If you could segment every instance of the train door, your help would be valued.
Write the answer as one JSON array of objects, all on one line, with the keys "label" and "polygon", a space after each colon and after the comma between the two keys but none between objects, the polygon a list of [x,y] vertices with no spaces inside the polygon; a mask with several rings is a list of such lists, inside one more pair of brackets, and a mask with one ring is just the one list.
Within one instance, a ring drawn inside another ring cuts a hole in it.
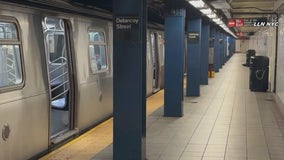
[{"label": "train door", "polygon": [[147,67],[146,70],[147,71],[146,74],[147,79],[146,82],[147,87],[146,92],[147,96],[152,95],[153,91],[153,88],[152,83],[153,79],[152,76],[153,78],[152,63],[151,52],[150,37],[150,32],[147,32],[147,51],[146,60],[147,58],[146,63],[147,61],[146,66]]},{"label": "train door", "polygon": [[164,39],[162,34],[158,34],[158,51],[159,55],[158,53],[159,61],[159,84],[158,82],[160,89],[164,88],[164,56],[165,52],[164,54],[165,51],[164,46],[165,48],[164,43]]},{"label": "train door", "polygon": [[160,89],[159,84],[159,60],[158,49],[158,45],[157,34],[152,32],[150,35],[151,50],[151,54],[153,71],[153,79],[152,84],[153,88],[153,92],[157,92]]},{"label": "train door", "polygon": [[71,59],[70,39],[69,41],[70,34],[67,32],[70,31],[70,25],[68,25],[67,21],[63,19],[45,17],[43,24],[45,47],[47,63],[49,82],[50,108],[50,133],[51,144],[57,143],[72,135],[73,123],[73,110],[74,98],[70,98],[74,95],[73,90],[73,79],[70,74],[72,71]]}]

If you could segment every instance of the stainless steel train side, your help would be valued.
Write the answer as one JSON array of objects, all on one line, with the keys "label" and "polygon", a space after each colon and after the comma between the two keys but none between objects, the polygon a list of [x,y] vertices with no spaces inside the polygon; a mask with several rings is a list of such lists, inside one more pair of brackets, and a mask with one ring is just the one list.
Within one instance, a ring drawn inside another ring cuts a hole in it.
[{"label": "stainless steel train side", "polygon": [[[20,40],[20,56],[22,60],[22,77],[21,81],[17,86],[9,85],[0,87],[0,126],[2,130],[2,137],[0,141],[0,159],[14,160],[21,159],[28,159],[46,150],[55,143],[61,140],[52,141],[58,137],[65,137],[62,140],[95,124],[112,115],[112,44],[112,31],[111,22],[102,20],[44,10],[24,7],[1,3],[0,14],[0,22],[16,24],[18,36]],[[54,49],[50,49],[51,44],[53,48],[59,45],[54,43],[60,41],[58,39],[64,39],[68,45],[60,48],[68,47],[69,48],[66,52],[70,52],[68,60],[69,68],[74,68],[68,71],[73,82],[72,86],[72,95],[69,100],[73,108],[68,110],[68,128],[54,137],[51,132],[53,125],[52,119],[59,123],[63,123],[61,118],[55,117],[66,111],[58,111],[51,107],[51,92],[49,91],[51,83],[48,65],[50,64],[49,57],[47,50],[54,52]],[[43,25],[45,17],[51,17],[61,22],[65,21],[65,29],[59,33],[46,34]],[[104,63],[104,69],[95,68],[91,63],[97,63],[89,56],[97,57],[94,52],[92,56],[91,53],[96,51],[105,52]],[[3,43],[0,41],[1,56],[6,55],[5,49],[10,46],[9,42]],[[98,34],[102,34],[99,42],[90,40],[92,36],[95,40]],[[5,73],[0,70],[1,76],[8,73],[5,69]],[[63,34],[65,38],[60,38]],[[72,135],[67,133],[72,131]],[[55,39],[58,41],[50,42]]]},{"label": "stainless steel train side", "polygon": [[[14,88],[11,86],[7,86],[12,90],[6,90],[0,89],[0,125],[2,132],[2,137],[0,141],[0,159],[13,160],[27,159],[38,153],[39,153],[47,149],[49,145],[49,119],[48,86],[44,50],[41,25],[41,17],[30,13],[22,13],[23,9],[8,5],[1,4],[0,15],[1,22],[6,22],[13,23],[18,22],[18,26],[17,31],[21,41],[20,48],[21,48],[22,70],[23,76],[20,87]],[[5,53],[5,45],[1,43],[1,51],[2,57]],[[3,73],[0,77],[3,78]]]},{"label": "stainless steel train side", "polygon": [[[111,116],[113,111],[113,78],[112,61],[113,49],[112,44],[113,38],[112,29],[112,21],[101,18],[97,19],[86,16],[84,16],[45,9],[10,3],[0,2],[0,123],[0,127],[2,131],[2,137],[0,140],[0,159],[11,160],[17,160],[28,159],[42,153],[47,151],[59,142],[88,129],[103,120]],[[164,61],[164,42],[163,32],[155,29],[149,29],[147,35],[147,95],[151,95],[163,87]],[[13,63],[14,69],[19,74],[16,81],[8,83],[10,72],[7,68],[8,60],[10,52],[17,56]],[[7,36],[5,26],[14,26],[14,33],[7,29]],[[60,90],[60,93],[55,92],[56,88]],[[56,71],[61,72],[54,77]],[[56,62],[59,58],[60,62]],[[8,31],[11,37],[8,36]]]},{"label": "stainless steel train side", "polygon": [[[92,20],[92,21],[85,19],[80,18],[80,19],[75,20],[73,25],[74,27],[74,43],[76,55],[77,74],[78,82],[78,91],[77,98],[78,96],[77,123],[77,128],[81,129],[89,127],[93,124],[98,122],[107,117],[112,115],[112,87],[113,83],[112,82],[112,26],[111,22],[96,20],[97,21]],[[104,71],[96,73],[92,73],[89,61],[89,57],[88,52],[89,44],[87,34],[88,36],[88,31],[100,31],[105,33],[105,37],[107,42],[107,46],[106,50],[107,54],[107,67]]]}]

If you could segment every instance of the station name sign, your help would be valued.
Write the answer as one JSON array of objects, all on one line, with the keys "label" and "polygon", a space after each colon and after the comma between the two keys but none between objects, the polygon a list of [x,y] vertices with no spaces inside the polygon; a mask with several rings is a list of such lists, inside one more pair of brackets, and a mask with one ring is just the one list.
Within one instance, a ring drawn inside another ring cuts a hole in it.
[{"label": "station name sign", "polygon": [[115,22],[115,26],[117,30],[127,30],[138,29],[139,27],[139,18],[137,17],[116,17]]},{"label": "station name sign", "polygon": [[245,18],[229,19],[228,22],[228,27],[276,27],[280,24],[279,23],[277,18],[273,20],[269,21],[266,17],[263,17],[259,18]]},{"label": "station name sign", "polygon": [[117,34],[120,38],[121,40],[130,41],[138,41],[141,39],[139,30],[140,20],[138,16],[118,16],[114,18],[114,29],[115,29]]},{"label": "station name sign", "polygon": [[199,38],[200,40],[199,34],[200,36],[199,32],[189,32],[187,36],[188,38],[189,43],[199,43]]}]

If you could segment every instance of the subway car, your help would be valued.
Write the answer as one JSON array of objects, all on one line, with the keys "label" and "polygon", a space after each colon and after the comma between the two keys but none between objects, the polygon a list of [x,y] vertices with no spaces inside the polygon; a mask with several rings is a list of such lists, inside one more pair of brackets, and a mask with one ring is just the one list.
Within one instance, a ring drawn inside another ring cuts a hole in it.
[{"label": "subway car", "polygon": [[[51,4],[42,1],[29,4],[23,3],[19,4],[0,1],[0,124],[2,135],[0,139],[0,159],[13,160],[33,159],[41,156],[60,144],[86,131],[111,116],[113,112],[113,74],[112,59],[113,51],[112,16],[109,12],[99,9],[72,5],[63,1],[55,1]],[[164,39],[163,31],[149,27],[147,34],[147,92],[148,96],[163,88],[164,60]]]}]

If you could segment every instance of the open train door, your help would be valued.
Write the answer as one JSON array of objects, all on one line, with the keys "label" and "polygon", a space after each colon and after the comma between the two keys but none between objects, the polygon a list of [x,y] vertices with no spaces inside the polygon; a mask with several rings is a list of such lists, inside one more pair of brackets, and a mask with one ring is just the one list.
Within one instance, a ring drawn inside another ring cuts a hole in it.
[{"label": "open train door", "polygon": [[159,79],[159,73],[160,69],[159,60],[158,43],[158,38],[157,33],[152,33],[154,32],[150,33],[150,38],[151,54],[152,61],[153,77],[152,85],[153,87],[153,93],[154,93],[160,90]]},{"label": "open train door", "polygon": [[74,77],[69,73],[74,73],[72,65],[71,43],[70,36],[71,26],[67,20],[56,18],[45,17],[43,21],[43,25],[45,48],[48,74],[50,102],[50,129],[49,133],[50,137],[50,145],[56,144],[75,134],[77,132],[74,128],[74,88]]}]

